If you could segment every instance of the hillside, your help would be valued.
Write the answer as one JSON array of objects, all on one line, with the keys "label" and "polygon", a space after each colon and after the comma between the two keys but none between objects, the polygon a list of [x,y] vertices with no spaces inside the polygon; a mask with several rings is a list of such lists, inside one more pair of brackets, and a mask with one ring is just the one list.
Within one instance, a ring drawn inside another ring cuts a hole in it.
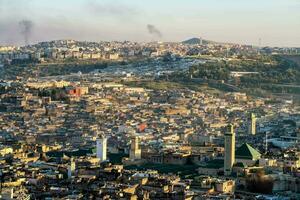
[{"label": "hillside", "polygon": [[[182,42],[183,44],[194,45],[200,44],[200,38],[191,38],[189,39],[188,39]],[[212,44],[224,44],[226,43],[217,42],[209,40],[202,39],[202,43],[203,45]]]},{"label": "hillside", "polygon": [[297,64],[300,69],[300,56],[298,55],[283,55],[282,57],[293,62]]}]

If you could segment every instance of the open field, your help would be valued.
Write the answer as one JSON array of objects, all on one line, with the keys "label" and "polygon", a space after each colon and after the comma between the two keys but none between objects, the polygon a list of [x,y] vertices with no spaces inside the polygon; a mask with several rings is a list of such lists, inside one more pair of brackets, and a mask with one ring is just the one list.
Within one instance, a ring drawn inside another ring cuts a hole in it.
[{"label": "open field", "polygon": [[149,81],[136,81],[124,82],[125,85],[135,87],[143,87],[148,89],[159,90],[169,90],[186,89],[190,89],[196,91],[200,91],[205,92],[203,91],[213,94],[220,94],[221,92],[220,90],[210,87],[206,84],[200,84],[192,82],[178,82],[168,81],[156,80],[153,80]]}]

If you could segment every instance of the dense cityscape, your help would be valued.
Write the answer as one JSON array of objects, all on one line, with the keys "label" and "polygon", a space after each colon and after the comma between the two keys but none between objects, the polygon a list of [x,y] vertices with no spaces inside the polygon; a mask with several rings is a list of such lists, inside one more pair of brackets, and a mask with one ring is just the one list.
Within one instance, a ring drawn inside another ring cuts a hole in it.
[{"label": "dense cityscape", "polygon": [[[233,199],[258,200],[300,200],[300,47],[275,47],[261,44],[255,45],[207,40],[200,36],[178,42],[158,41],[162,34],[154,25],[147,25],[148,32],[158,40],[147,42],[117,41],[94,42],[66,39],[30,43],[29,30],[25,29],[25,45],[0,45],[0,199],[10,199],[27,200],[34,199],[61,200],[101,199],[108,200],[157,200],[229,200]],[[32,26],[28,21],[22,21],[21,25]]]},{"label": "dense cityscape", "polygon": [[[202,87],[195,90],[185,87],[161,88],[158,83],[168,84],[178,71],[189,73],[192,66],[209,62],[226,62],[232,60],[247,60],[247,57],[281,55],[294,51],[296,56],[297,49],[271,49],[269,54],[262,48],[238,45],[202,44],[200,38],[197,44],[174,43],[170,44],[159,43],[141,44],[127,42],[121,43],[116,42],[103,44],[69,41],[45,42],[20,48],[12,47],[2,47],[1,57],[3,74],[9,77],[9,69],[17,65],[26,65],[29,77],[20,77],[15,80],[3,79],[1,83],[1,144],[2,193],[39,199],[52,197],[70,199],[94,198],[113,199],[223,199],[252,197],[256,193],[280,195],[282,198],[288,194],[295,199],[299,197],[299,125],[300,121],[299,106],[291,97],[284,99],[275,95],[267,97],[255,97],[239,91],[222,91],[212,88],[206,83],[196,83]],[[39,77],[35,66],[48,67],[53,63],[57,65],[67,65],[73,62],[79,62],[84,67],[87,61],[96,63],[93,71]],[[231,77],[250,76],[251,72],[241,72],[233,71]],[[97,69],[97,62],[117,62]],[[151,87],[145,83],[156,83]],[[147,67],[142,66],[146,61]]]}]

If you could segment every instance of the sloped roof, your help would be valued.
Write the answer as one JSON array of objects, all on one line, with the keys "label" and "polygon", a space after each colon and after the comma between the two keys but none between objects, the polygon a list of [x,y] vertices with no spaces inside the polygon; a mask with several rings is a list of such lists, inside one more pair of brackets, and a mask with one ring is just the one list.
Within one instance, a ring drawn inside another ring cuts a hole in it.
[{"label": "sloped roof", "polygon": [[248,144],[246,143],[245,143],[237,149],[235,153],[236,160],[237,159],[244,159],[255,160],[260,158],[261,156],[261,155],[258,151]]}]

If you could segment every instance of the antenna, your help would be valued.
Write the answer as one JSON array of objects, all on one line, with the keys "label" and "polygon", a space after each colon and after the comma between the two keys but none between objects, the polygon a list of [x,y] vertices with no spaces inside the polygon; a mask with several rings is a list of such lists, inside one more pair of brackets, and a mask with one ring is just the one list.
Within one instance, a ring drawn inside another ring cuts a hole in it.
[{"label": "antenna", "polygon": [[259,47],[261,47],[262,43],[262,39],[260,37],[259,39]]}]

